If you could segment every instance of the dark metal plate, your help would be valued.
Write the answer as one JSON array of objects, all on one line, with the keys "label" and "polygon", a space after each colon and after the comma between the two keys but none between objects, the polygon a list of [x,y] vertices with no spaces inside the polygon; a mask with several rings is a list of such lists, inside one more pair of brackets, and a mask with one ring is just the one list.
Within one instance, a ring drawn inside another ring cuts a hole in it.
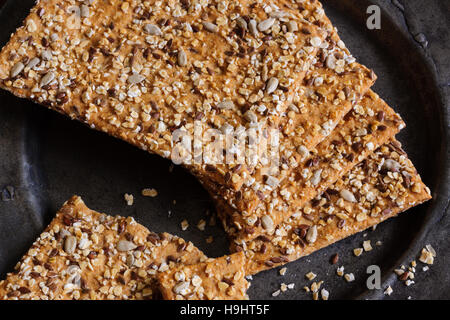
[{"label": "dark metal plate", "polygon": [[[353,236],[303,259],[289,264],[287,274],[282,278],[276,269],[255,275],[249,292],[252,299],[269,299],[282,283],[295,283],[295,288],[280,295],[277,299],[307,299],[311,298],[300,288],[309,284],[304,275],[311,270],[319,275],[315,280],[324,280],[324,287],[331,291],[331,299],[362,298],[384,298],[383,290],[367,291],[365,283],[367,278],[366,267],[375,263],[382,269],[383,289],[392,284],[394,292],[390,298],[405,299],[450,298],[450,276],[447,269],[450,262],[449,235],[450,219],[447,215],[449,199],[449,71],[449,1],[406,1],[324,0],[326,11],[350,49],[360,62],[374,69],[379,78],[374,88],[405,119],[407,126],[398,137],[433,193],[434,200],[380,225],[375,231],[369,231]],[[155,232],[167,231],[192,241],[209,255],[214,257],[227,253],[227,243],[223,230],[218,226],[208,226],[203,233],[194,226],[201,219],[208,219],[212,211],[207,194],[195,179],[178,166],[170,173],[171,162],[148,154],[41,107],[0,92],[0,189],[6,201],[10,196],[6,186],[14,187],[14,200],[0,202],[0,276],[3,277],[26,251],[64,201],[74,194],[81,195],[90,208],[111,214],[130,215]],[[429,242],[437,250],[438,256],[430,271],[425,273],[418,268],[415,285],[408,287],[396,280],[391,270],[416,258],[422,247]],[[33,0],[7,1],[0,13],[0,44],[5,43],[33,5]],[[373,2],[382,8],[382,30],[369,31],[365,26],[366,9]],[[356,281],[349,283],[335,275],[336,267],[328,263],[331,254],[340,253],[339,265],[345,265],[345,271],[355,273]],[[353,256],[352,249],[360,246],[364,239],[381,240],[384,244],[358,258]],[[156,188],[160,194],[155,198],[143,198],[139,192],[146,187]],[[430,42],[424,49],[413,37],[422,31]],[[135,194],[135,204],[129,208],[123,200],[123,193]],[[185,218],[192,224],[187,231],[181,231],[180,224]],[[205,240],[211,234],[214,238],[213,244],[207,244]]]}]

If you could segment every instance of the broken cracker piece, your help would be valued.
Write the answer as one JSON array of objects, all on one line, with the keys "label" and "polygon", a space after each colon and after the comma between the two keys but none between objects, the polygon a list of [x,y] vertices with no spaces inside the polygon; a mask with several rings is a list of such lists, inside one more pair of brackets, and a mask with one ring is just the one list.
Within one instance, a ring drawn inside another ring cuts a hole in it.
[{"label": "broken cracker piece", "polygon": [[206,260],[206,256],[191,243],[166,233],[154,234],[130,217],[110,216],[88,209],[80,197],[75,196],[66,202],[46,229],[16,266],[14,272],[8,274],[5,280],[0,282],[0,299],[23,300],[56,300],[89,299],[93,300],[122,299],[152,299],[160,297],[155,277],[161,272],[171,269],[180,264],[192,264]]}]

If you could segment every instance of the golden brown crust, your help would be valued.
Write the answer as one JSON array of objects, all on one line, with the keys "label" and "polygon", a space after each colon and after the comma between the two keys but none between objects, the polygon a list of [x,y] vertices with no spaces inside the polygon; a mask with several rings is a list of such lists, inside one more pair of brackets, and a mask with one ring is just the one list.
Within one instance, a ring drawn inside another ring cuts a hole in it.
[{"label": "golden brown crust", "polygon": [[50,224],[16,266],[14,272],[8,274],[5,280],[0,282],[0,299],[16,299],[23,300],[40,299],[44,300],[87,299],[99,300],[114,299],[151,299],[158,298],[159,294],[156,277],[159,273],[172,268],[179,264],[191,264],[206,260],[206,256],[191,243],[166,233],[156,234],[151,232],[143,226],[135,222],[133,218],[113,217],[90,210],[83,202],[80,197],[74,196],[62,207]]},{"label": "golden brown crust", "polygon": [[241,252],[235,254],[205,261],[194,265],[180,266],[160,274],[158,277],[161,292],[164,299],[169,300],[248,300],[246,292],[249,286],[249,284],[245,278],[245,255]]},{"label": "golden brown crust", "polygon": [[[183,128],[193,136],[193,123],[200,120],[206,128],[219,129],[225,122],[235,127],[253,125],[246,115],[250,110],[262,126],[276,126],[294,95],[326,35],[321,29],[305,20],[298,11],[284,7],[285,1],[211,1],[207,4],[202,1],[147,1],[143,2],[117,0],[105,1],[95,0],[79,5],[67,0],[49,0],[38,2],[24,22],[24,26],[18,29],[0,55],[0,70],[1,86],[20,97],[28,98],[151,152],[169,158],[172,151],[172,131]],[[235,164],[188,164],[218,183],[225,183],[224,176]],[[256,111],[261,103],[271,110],[270,115]],[[297,30],[288,31],[287,24],[297,23]],[[247,27],[239,27],[239,16],[244,21]],[[255,21],[257,30],[251,27],[250,20]]]}]

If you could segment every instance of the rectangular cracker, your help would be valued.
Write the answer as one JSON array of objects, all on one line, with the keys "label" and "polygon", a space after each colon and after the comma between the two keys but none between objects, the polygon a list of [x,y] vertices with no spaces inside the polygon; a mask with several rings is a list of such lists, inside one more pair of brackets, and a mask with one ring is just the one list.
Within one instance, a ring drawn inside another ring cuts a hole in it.
[{"label": "rectangular cracker", "polygon": [[34,299],[46,300],[87,299],[97,300],[116,299],[152,299],[159,298],[159,292],[156,280],[157,275],[180,264],[192,264],[206,260],[206,256],[190,242],[166,233],[156,234],[139,224],[131,217],[110,216],[90,210],[83,202],[80,197],[74,196],[62,207],[50,224],[16,266],[14,272],[8,274],[5,280],[0,282],[0,300],[7,299],[29,300]]},{"label": "rectangular cracker", "polygon": [[344,119],[333,132],[312,151],[304,160],[296,159],[298,166],[293,170],[281,171],[277,178],[266,177],[267,181],[271,180],[272,188],[267,184],[256,184],[236,192],[226,188],[218,186],[204,179],[201,182],[213,191],[213,197],[220,197],[235,210],[223,223],[227,233],[234,238],[244,241],[250,240],[262,235],[267,235],[273,233],[277,225],[294,214],[308,202],[325,190],[355,165],[363,160],[378,147],[391,139],[405,125],[399,116],[386,103],[370,90],[360,102]]},{"label": "rectangular cracker", "polygon": [[[230,251],[244,251],[247,258],[246,273],[252,274],[288,263],[310,254],[335,242],[374,226],[389,218],[395,217],[400,213],[431,199],[430,190],[425,186],[415,168],[398,141],[394,140],[378,149],[362,162],[355,167],[326,191],[303,207],[298,209],[298,213],[281,223],[272,235],[265,235],[253,240],[245,242],[232,242]],[[218,215],[228,215],[231,208],[222,202],[218,204]]]},{"label": "rectangular cracker", "polygon": [[[38,2],[20,28],[13,35],[0,54],[0,86],[19,97],[27,98],[150,152],[170,159],[172,152],[172,133],[179,128],[194,137],[194,121],[200,121],[206,129],[220,128],[225,122],[236,127],[258,121],[261,126],[275,126],[295,93],[326,35],[319,27],[305,20],[297,10],[286,8],[286,1],[211,1],[207,2],[169,1],[94,0],[82,4],[67,0],[50,0]],[[216,182],[224,184],[224,175],[232,169],[226,164],[209,164],[205,162],[185,164]],[[237,26],[239,16],[253,17],[259,31],[254,33]],[[248,107],[256,108],[257,103],[264,103],[271,114],[249,112]],[[284,32],[289,21],[297,24],[297,30],[290,33]]]},{"label": "rectangular cracker", "polygon": [[[319,26],[327,32],[327,37],[318,50],[318,54],[305,77],[302,85],[295,94],[293,101],[288,107],[284,116],[273,124],[270,128],[276,128],[276,124],[283,135],[280,142],[281,148],[290,150],[291,153],[304,152],[304,150],[310,150],[327,137],[339,122],[364,95],[376,80],[376,75],[366,67],[357,63],[341,39],[325,13],[319,1],[303,1],[299,3],[289,4],[289,7],[300,12],[304,18]],[[255,178],[266,166],[260,163],[253,167],[248,160],[245,165],[241,163],[233,167],[232,171],[227,171],[224,177],[225,181],[221,185],[232,187],[236,191],[240,190],[243,184]],[[197,171],[195,175],[203,175]]]},{"label": "rectangular cracker", "polygon": [[245,278],[245,268],[246,262],[244,252],[240,252],[231,255],[205,261],[197,264],[186,266],[180,266],[159,274],[158,279],[160,286],[160,290],[164,299],[169,300],[249,300],[246,291],[250,285]]}]

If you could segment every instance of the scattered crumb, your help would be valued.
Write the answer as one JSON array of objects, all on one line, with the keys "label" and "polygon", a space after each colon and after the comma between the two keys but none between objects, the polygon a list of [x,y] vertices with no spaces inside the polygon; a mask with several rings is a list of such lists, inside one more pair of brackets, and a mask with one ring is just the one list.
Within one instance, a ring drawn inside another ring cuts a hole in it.
[{"label": "scattered crumb", "polygon": [[131,194],[129,194],[125,193],[124,196],[124,198],[128,206],[132,206],[134,202],[134,196]]},{"label": "scattered crumb", "polygon": [[328,300],[329,296],[329,292],[325,289],[323,289],[322,288],[321,293],[322,300]]},{"label": "scattered crumb", "polygon": [[151,189],[147,188],[142,190],[142,195],[148,197],[155,197],[159,194],[158,193],[156,189]]},{"label": "scattered crumb", "polygon": [[355,280],[355,277],[353,273],[348,273],[350,274],[345,274],[344,277],[345,278],[347,282],[351,282]]},{"label": "scattered crumb", "polygon": [[310,272],[305,275],[306,278],[311,281],[312,280],[317,276],[317,275],[310,271]]},{"label": "scattered crumb", "polygon": [[341,277],[344,275],[344,266],[340,266],[342,267],[338,267],[336,271],[337,275]]},{"label": "scattered crumb", "polygon": [[271,296],[275,297],[280,296],[278,295],[282,292],[279,290],[277,290],[271,294],[273,295]]},{"label": "scattered crumb", "polygon": [[411,263],[411,266],[415,268],[417,265],[416,261],[414,259]]},{"label": "scattered crumb", "polygon": [[210,236],[206,238],[206,243],[211,244],[214,240],[213,236]]},{"label": "scattered crumb", "polygon": [[187,230],[189,226],[189,224],[187,220],[186,219],[181,222],[181,227],[183,231]]},{"label": "scattered crumb", "polygon": [[428,251],[434,256],[432,257],[436,257],[436,254],[437,256],[435,249],[429,244],[425,246]]},{"label": "scattered crumb", "polygon": [[393,292],[393,288],[392,290],[391,286],[388,286],[384,292],[384,294],[390,296]]},{"label": "scattered crumb", "polygon": [[405,282],[406,286],[409,286],[415,283],[414,281],[410,280],[406,280]]},{"label": "scattered crumb", "polygon": [[369,240],[367,240],[363,242],[363,246],[364,250],[365,251],[367,252],[372,250],[373,249],[371,245],[371,241]]},{"label": "scattered crumb", "polygon": [[427,266],[425,266],[421,269],[425,272],[429,270],[429,267]]},{"label": "scattered crumb", "polygon": [[314,282],[311,284],[311,288],[310,288],[312,292],[318,292],[320,288],[323,283],[323,281],[319,281],[321,282]]},{"label": "scattered crumb", "polygon": [[403,273],[399,275],[399,279],[402,281],[404,281],[408,279],[409,275],[409,271],[404,271]]},{"label": "scattered crumb", "polygon": [[206,221],[203,219],[202,219],[198,222],[197,227],[198,229],[202,231],[204,231],[206,226]]},{"label": "scattered crumb", "polygon": [[309,287],[308,286],[304,286],[303,288],[305,291],[305,292],[309,293],[310,291]]},{"label": "scattered crumb", "polygon": [[282,267],[284,268],[280,269],[279,273],[282,277],[283,276],[286,274],[287,268],[286,267]]},{"label": "scattered crumb", "polygon": [[376,244],[377,246],[381,246],[382,245],[382,241],[377,241]]},{"label": "scattered crumb", "polygon": [[334,254],[331,258],[330,262],[332,263],[330,264],[336,264],[339,260],[339,256],[337,252],[336,254]]},{"label": "scattered crumb", "polygon": [[431,265],[434,263],[434,259],[436,256],[436,252],[432,246],[428,244],[426,247],[422,249],[421,255],[419,259],[422,263],[425,263]]},{"label": "scattered crumb", "polygon": [[363,250],[363,248],[357,248],[353,249],[353,252],[355,256],[360,256],[362,254]]},{"label": "scattered crumb", "polygon": [[395,273],[399,276],[401,276],[405,271],[402,269],[395,269],[394,272]]},{"label": "scattered crumb", "polygon": [[294,289],[295,285],[294,283],[287,284],[283,283],[280,284],[280,289],[273,293],[272,295],[276,294],[277,297],[280,293],[285,292],[289,289],[290,290]]}]

